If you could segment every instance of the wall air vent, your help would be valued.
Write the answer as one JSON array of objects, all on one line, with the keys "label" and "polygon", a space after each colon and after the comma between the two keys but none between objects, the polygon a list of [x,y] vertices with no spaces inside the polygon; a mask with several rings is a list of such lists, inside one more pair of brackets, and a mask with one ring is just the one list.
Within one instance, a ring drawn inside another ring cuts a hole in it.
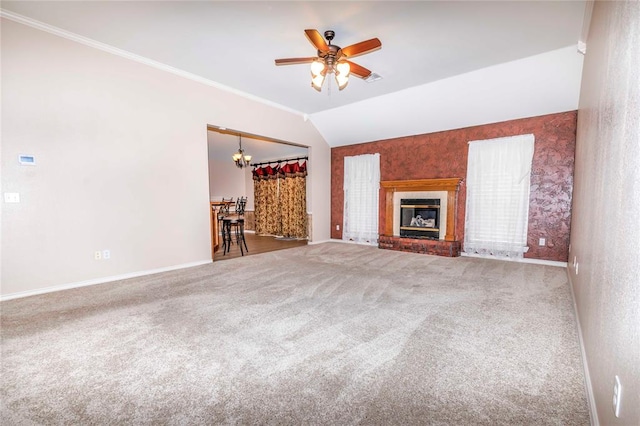
[{"label": "wall air vent", "polygon": [[377,81],[382,79],[382,76],[378,75],[380,74],[374,73],[372,72],[368,77],[364,79],[365,82],[370,83]]}]

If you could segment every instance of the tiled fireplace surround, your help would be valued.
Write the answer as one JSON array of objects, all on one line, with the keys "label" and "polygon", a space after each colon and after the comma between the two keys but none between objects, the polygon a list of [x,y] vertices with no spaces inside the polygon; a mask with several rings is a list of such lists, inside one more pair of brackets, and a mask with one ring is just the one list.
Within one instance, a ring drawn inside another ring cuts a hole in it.
[{"label": "tiled fireplace surround", "polygon": [[[531,133],[535,135],[535,148],[532,168],[529,207],[529,222],[527,236],[529,251],[524,254],[526,258],[566,262],[568,257],[577,115],[576,111],[565,112],[439,132],[332,148],[331,171],[331,238],[342,239],[344,157],[363,154],[380,153],[381,178],[382,182],[451,178],[465,178],[468,148],[468,141],[487,139]],[[458,255],[464,238],[464,224],[466,197],[466,187],[463,181],[458,188],[457,207],[454,218],[455,228],[455,241],[418,240],[395,237],[386,229],[393,216],[387,216],[386,191],[383,185],[380,191],[379,221],[380,247],[451,256]],[[547,241],[542,247],[538,245],[539,237]]]}]

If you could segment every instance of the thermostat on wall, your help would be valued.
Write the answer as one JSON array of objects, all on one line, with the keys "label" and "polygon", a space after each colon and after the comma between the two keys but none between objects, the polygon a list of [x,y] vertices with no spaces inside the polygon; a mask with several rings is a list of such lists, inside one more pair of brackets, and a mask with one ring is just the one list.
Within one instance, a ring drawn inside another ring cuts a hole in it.
[{"label": "thermostat on wall", "polygon": [[31,155],[19,155],[19,163],[23,165],[35,165],[35,157]]}]

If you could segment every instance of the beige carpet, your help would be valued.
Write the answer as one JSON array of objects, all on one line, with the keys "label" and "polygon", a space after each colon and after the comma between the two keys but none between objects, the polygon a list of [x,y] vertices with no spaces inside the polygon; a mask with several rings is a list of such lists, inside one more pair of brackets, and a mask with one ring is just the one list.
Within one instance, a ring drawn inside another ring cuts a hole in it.
[{"label": "beige carpet", "polygon": [[4,302],[1,306],[2,357],[1,424],[282,424],[589,425],[576,327],[565,269],[554,267],[468,258],[444,258],[390,251],[348,244],[328,243],[274,252],[130,280]]}]

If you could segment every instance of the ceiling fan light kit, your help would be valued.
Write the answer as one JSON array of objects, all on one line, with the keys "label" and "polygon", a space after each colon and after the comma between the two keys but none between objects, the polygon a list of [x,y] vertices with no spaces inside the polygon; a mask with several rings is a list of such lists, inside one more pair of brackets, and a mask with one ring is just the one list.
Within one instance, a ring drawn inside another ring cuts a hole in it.
[{"label": "ceiling fan light kit", "polygon": [[312,78],[311,83],[312,87],[318,91],[321,91],[322,86],[327,73],[332,73],[335,75],[335,79],[338,86],[339,90],[343,90],[348,83],[350,71],[350,65],[346,62],[339,62],[334,66],[330,66],[318,60],[311,63],[311,72]]},{"label": "ceiling fan light kit", "polygon": [[334,31],[330,30],[325,31],[324,36],[328,42],[327,44],[318,31],[314,29],[306,29],[305,33],[310,42],[317,48],[317,57],[276,59],[275,65],[291,65],[296,64],[311,63],[311,86],[316,90],[320,92],[327,74],[334,74],[339,90],[343,90],[347,86],[350,74],[360,78],[366,79],[372,74],[369,70],[359,65],[348,60],[347,58],[362,55],[382,48],[380,40],[376,38],[368,40],[342,48],[331,43],[335,35]]}]

